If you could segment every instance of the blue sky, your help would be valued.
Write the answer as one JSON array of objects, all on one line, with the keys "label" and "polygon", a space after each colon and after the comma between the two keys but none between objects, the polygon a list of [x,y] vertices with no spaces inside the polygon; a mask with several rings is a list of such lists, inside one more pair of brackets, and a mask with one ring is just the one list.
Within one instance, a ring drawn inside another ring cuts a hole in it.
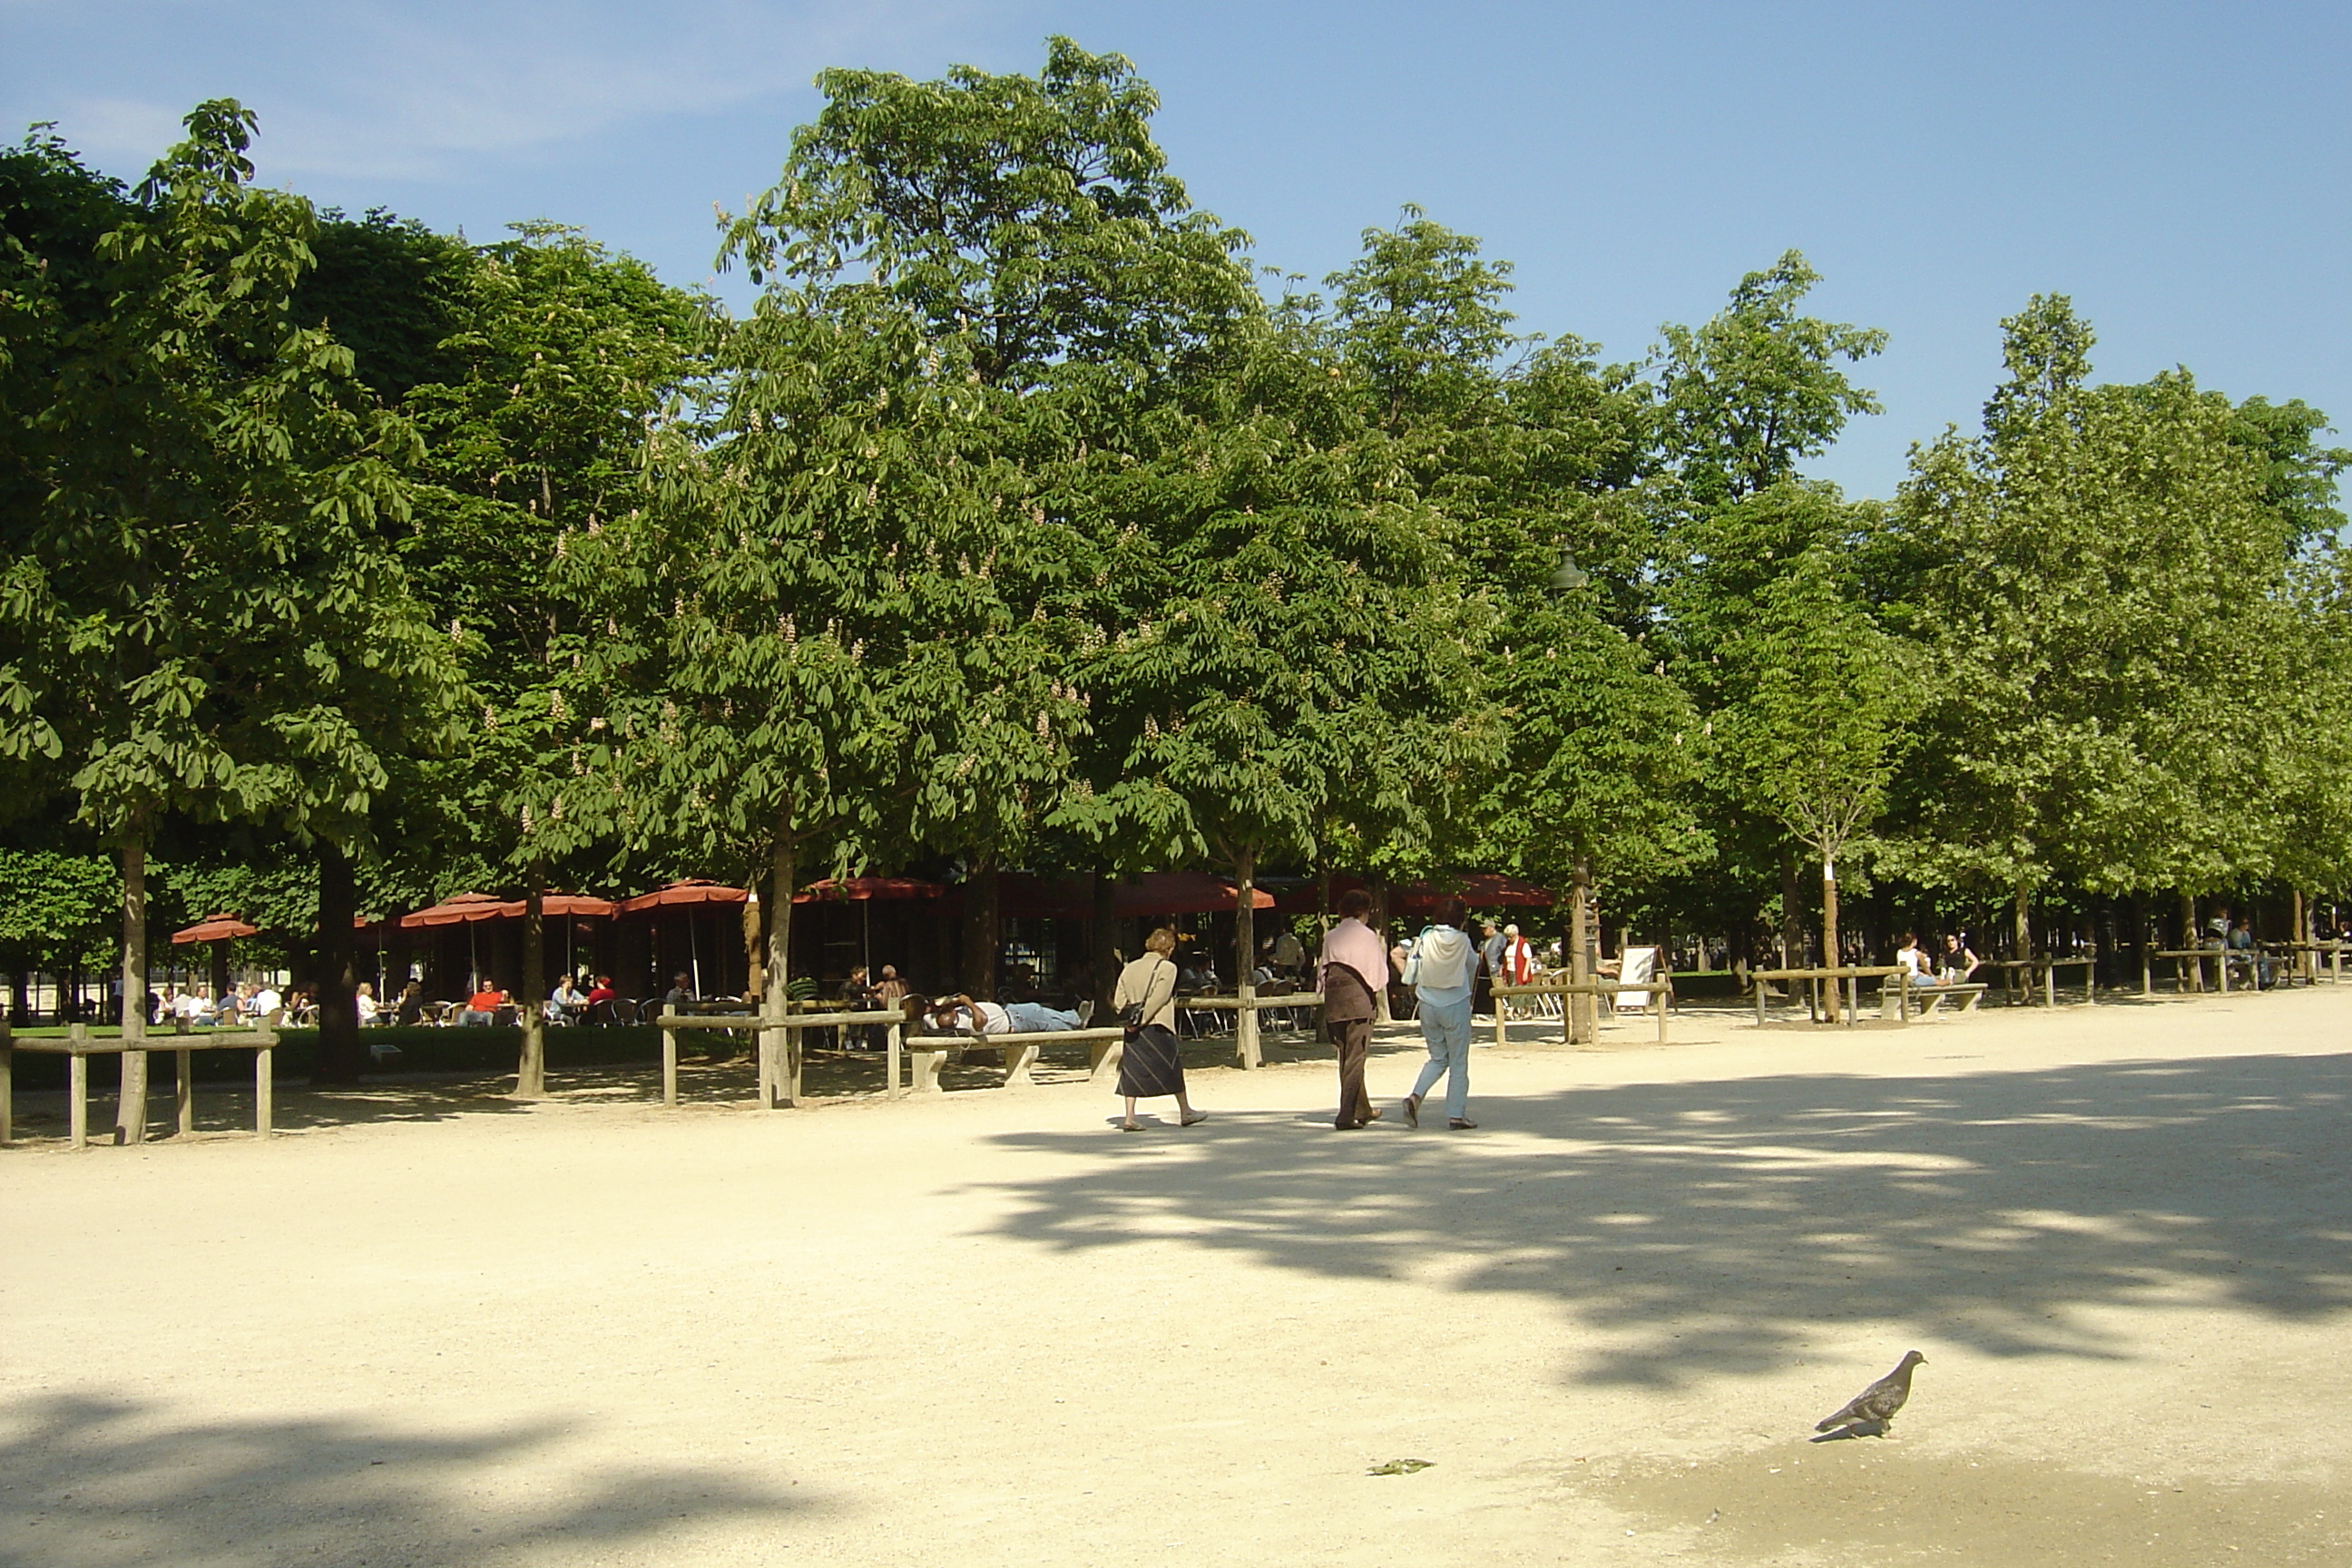
[{"label": "blue sky", "polygon": [[1812,468],[1857,493],[1885,494],[1901,477],[1907,444],[1975,417],[1998,370],[1998,321],[2036,290],[2067,291],[2100,331],[2099,374],[2135,380],[2179,363],[2231,395],[2303,396],[2352,426],[2352,155],[2345,68],[2352,8],[2340,5],[1472,4],[1439,5],[947,0],[328,4],[256,0],[0,0],[0,126],[47,119],[104,169],[135,177],[201,97],[236,95],[261,112],[263,176],[352,211],[379,205],[483,239],[534,216],[577,224],[685,283],[709,277],[713,214],[770,182],[820,67],[853,63],[931,76],[951,62],[1034,70],[1048,32],[1129,55],[1162,94],[1159,133],[1197,202],[1255,235],[1260,260],[1319,278],[1353,256],[1360,231],[1412,201],[1516,264],[1523,326],[1601,341],[1611,357],[1639,357],[1663,321],[1703,319],[1740,275],[1796,247],[1826,276],[1819,312],[1891,331],[1890,349],[1861,373],[1887,404]]}]

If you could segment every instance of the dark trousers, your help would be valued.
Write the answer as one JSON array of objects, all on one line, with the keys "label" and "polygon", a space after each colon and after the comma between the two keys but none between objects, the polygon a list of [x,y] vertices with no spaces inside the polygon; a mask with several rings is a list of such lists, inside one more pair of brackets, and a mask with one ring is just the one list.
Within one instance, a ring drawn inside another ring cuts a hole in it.
[{"label": "dark trousers", "polygon": [[1349,1126],[1369,1121],[1374,1110],[1365,1086],[1366,1066],[1372,1018],[1365,1017],[1329,1021],[1329,1027],[1337,1047],[1340,1089],[1337,1125]]},{"label": "dark trousers", "polygon": [[1325,1018],[1337,1048],[1340,1083],[1339,1104],[1335,1124],[1344,1128],[1369,1121],[1374,1110],[1364,1084],[1370,1033],[1378,1008],[1371,992],[1353,970],[1334,963],[1324,969]]}]

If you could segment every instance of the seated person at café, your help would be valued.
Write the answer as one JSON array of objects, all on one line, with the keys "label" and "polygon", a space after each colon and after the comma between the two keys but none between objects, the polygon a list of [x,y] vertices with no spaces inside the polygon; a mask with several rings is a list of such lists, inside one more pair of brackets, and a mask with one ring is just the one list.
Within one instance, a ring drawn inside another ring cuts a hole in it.
[{"label": "seated person at caf\u00e9", "polygon": [[362,981],[356,987],[354,1000],[358,1024],[363,1026],[376,1023],[382,1012],[373,993],[373,983]]},{"label": "seated person at caf\u00e9", "polygon": [[585,997],[586,1016],[593,1022],[612,1022],[619,998],[611,976],[596,975]]},{"label": "seated person at caf\u00e9", "polygon": [[568,973],[560,979],[548,999],[547,1015],[551,1021],[568,1024],[577,1021],[587,1006],[587,997],[577,989],[572,976]]},{"label": "seated person at caf\u00e9", "polygon": [[285,1003],[279,993],[267,983],[257,984],[250,984],[243,1004],[243,1010],[248,1022],[257,1026],[269,1023],[273,1016],[282,1012]]},{"label": "seated person at caf\u00e9", "polygon": [[1007,1004],[977,1001],[960,994],[927,1002],[923,997],[908,995],[904,1005],[910,1026],[924,1033],[993,1035],[1066,1031],[1077,1029],[1083,1021],[1080,1013],[1057,1010],[1037,1003],[1021,1002]]},{"label": "seated person at caf\u00e9", "polygon": [[680,1004],[695,1002],[698,998],[689,973],[681,972],[674,975],[672,986],[663,994],[665,1010],[675,1011]]},{"label": "seated person at caf\u00e9", "polygon": [[424,1020],[425,1005],[424,988],[419,981],[412,980],[405,983],[397,1004],[396,1021],[404,1026],[416,1026]]},{"label": "seated person at caf\u00e9", "polygon": [[211,1026],[215,1020],[215,1006],[207,986],[199,986],[191,991],[181,994],[174,1001],[173,1017],[178,1020],[184,1020],[192,1026]]},{"label": "seated person at caf\u00e9", "polygon": [[508,995],[495,984],[494,981],[484,979],[478,989],[469,998],[459,1016],[460,1026],[487,1026],[496,1023],[499,1009],[508,1005]]}]

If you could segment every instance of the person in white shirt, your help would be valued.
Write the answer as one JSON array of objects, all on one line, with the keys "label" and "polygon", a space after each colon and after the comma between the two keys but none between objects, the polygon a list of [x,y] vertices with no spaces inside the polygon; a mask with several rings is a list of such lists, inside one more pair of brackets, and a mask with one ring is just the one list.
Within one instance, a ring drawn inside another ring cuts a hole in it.
[{"label": "person in white shirt", "polygon": [[1061,1032],[1077,1029],[1082,1022],[1080,1013],[1058,1010],[1034,1003],[1000,1004],[976,1001],[961,994],[935,1000],[924,1009],[934,1030],[974,1033],[983,1036],[1013,1033]]},{"label": "person in white shirt", "polygon": [[280,994],[273,987],[265,983],[256,988],[249,999],[247,1008],[250,1018],[256,1024],[266,1024],[273,1014],[278,1013],[285,1006]]},{"label": "person in white shirt", "polygon": [[1905,982],[1913,986],[1938,984],[1932,956],[1921,947],[1915,933],[1906,931],[1902,944],[1895,955],[1897,962],[1906,970]]},{"label": "person in white shirt", "polygon": [[355,1006],[358,1022],[362,1027],[371,1025],[376,1021],[381,1009],[373,993],[372,982],[362,982],[357,984],[355,994]]}]

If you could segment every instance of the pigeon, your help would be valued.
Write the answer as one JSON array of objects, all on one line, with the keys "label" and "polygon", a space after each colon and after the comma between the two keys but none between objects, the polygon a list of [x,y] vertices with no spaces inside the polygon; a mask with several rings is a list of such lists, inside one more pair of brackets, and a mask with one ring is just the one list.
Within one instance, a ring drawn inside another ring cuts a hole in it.
[{"label": "pigeon", "polygon": [[1908,1398],[1913,1369],[1927,1360],[1920,1351],[1909,1351],[1893,1372],[1874,1383],[1841,1409],[1817,1425],[1816,1432],[1827,1432],[1836,1427],[1869,1424],[1874,1425],[1881,1436]]}]

